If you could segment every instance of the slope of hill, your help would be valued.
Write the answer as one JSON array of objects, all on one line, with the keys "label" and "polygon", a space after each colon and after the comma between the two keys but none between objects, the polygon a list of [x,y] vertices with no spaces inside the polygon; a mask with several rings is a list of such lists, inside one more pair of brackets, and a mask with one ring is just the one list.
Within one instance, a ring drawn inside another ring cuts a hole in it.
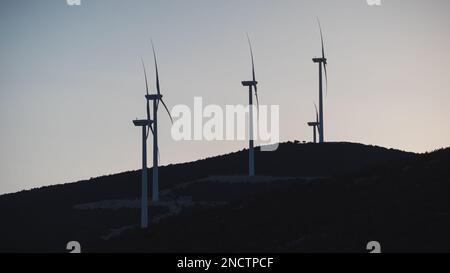
[{"label": "slope of hill", "polygon": [[146,231],[138,230],[140,171],[134,171],[68,184],[49,187],[0,196],[0,213],[3,219],[0,231],[0,252],[65,252],[66,242],[76,240],[81,243],[84,251],[100,252],[147,251],[153,252],[194,251],[216,252],[221,251],[365,251],[365,242],[373,240],[384,242],[384,249],[392,251],[437,251],[448,250],[444,229],[448,227],[448,185],[450,176],[448,172],[449,150],[423,155],[419,155],[377,147],[346,143],[328,143],[323,145],[284,143],[274,152],[256,152],[257,173],[261,176],[250,181],[245,177],[247,153],[243,151],[189,163],[161,167],[160,172],[162,201],[151,206],[151,228]]},{"label": "slope of hill", "polygon": [[[364,252],[367,242],[375,240],[381,243],[384,252],[450,252],[450,199],[450,148],[429,154],[402,159],[384,166],[380,165],[363,171],[309,182],[299,179],[275,183],[252,189],[239,198],[225,206],[205,209],[200,207],[185,211],[177,217],[167,219],[148,231],[132,230],[99,246],[92,246],[93,249],[114,251],[201,252],[207,251],[232,252]],[[212,192],[214,187],[208,187]]]}]

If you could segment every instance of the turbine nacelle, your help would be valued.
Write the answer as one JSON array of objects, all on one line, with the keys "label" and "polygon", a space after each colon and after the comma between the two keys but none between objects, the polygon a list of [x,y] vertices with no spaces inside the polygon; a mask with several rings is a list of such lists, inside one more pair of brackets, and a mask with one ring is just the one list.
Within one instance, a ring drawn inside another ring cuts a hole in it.
[{"label": "turbine nacelle", "polygon": [[151,95],[147,95],[145,96],[147,100],[161,100],[163,96],[164,95],[158,94],[149,94]]},{"label": "turbine nacelle", "polygon": [[152,120],[143,119],[141,120],[133,120],[133,124],[137,127],[151,126],[153,122]]},{"label": "turbine nacelle", "polygon": [[259,83],[256,81],[242,81],[242,85],[245,86],[255,86]]},{"label": "turbine nacelle", "polygon": [[320,123],[316,122],[308,122],[308,124],[307,122],[308,126],[312,127],[317,126],[319,126]]},{"label": "turbine nacelle", "polygon": [[327,58],[314,58],[312,59],[314,63],[322,63],[327,64]]}]

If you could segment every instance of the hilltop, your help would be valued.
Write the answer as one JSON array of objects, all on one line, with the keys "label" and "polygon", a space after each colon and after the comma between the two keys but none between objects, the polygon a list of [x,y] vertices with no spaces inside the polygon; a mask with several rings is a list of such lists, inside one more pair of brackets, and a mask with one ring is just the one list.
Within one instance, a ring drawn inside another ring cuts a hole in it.
[{"label": "hilltop", "polygon": [[86,252],[181,252],[260,251],[279,252],[365,251],[365,243],[371,240],[379,240],[386,251],[448,251],[449,207],[450,153],[448,149],[420,155],[380,147],[349,143],[304,144],[294,143],[282,143],[276,152],[256,152],[257,178],[246,179],[247,155],[246,150],[188,163],[160,167],[161,203],[151,205],[150,212],[152,221],[150,230],[143,231],[138,228],[139,219],[140,171],[131,171],[78,182],[47,187],[0,196],[0,213],[3,219],[0,236],[0,252],[64,252],[67,241],[78,240]]}]

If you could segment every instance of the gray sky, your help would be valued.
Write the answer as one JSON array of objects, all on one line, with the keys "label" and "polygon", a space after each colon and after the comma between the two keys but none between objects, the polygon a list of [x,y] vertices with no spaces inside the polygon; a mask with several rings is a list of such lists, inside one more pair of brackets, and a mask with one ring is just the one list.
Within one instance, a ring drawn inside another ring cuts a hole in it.
[{"label": "gray sky", "polygon": [[[450,80],[449,74],[450,52],[450,0],[382,0],[382,7],[369,7],[365,0],[148,0],[83,0],[80,7],[67,6],[65,0],[0,0],[0,193],[72,181],[140,168],[140,130],[132,126],[131,119],[145,116],[144,88],[139,57],[146,59],[152,90],[154,86],[150,37],[154,40],[159,59],[161,82],[165,98],[170,107],[177,104],[193,105],[193,96],[202,96],[205,104],[246,104],[248,94],[239,81],[250,79],[250,65],[245,33],[249,33],[253,41],[261,104],[280,104],[281,140],[311,140],[311,131],[305,123],[315,118],[313,102],[318,100],[318,68],[310,59],[320,54],[320,40],[315,17],[320,17],[324,31],[329,68],[329,91],[325,101],[326,135],[328,141],[350,141],[420,152],[450,146]],[[204,141],[176,142],[171,139],[168,117],[160,115],[160,147],[162,164],[189,161],[242,149],[248,145],[243,141],[208,142]]]}]

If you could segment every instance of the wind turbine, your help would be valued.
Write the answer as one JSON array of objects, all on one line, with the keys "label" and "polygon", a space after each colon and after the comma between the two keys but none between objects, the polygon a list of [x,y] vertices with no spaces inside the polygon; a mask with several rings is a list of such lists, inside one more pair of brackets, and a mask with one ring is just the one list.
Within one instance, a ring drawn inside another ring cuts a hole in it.
[{"label": "wind turbine", "polygon": [[242,81],[242,85],[249,88],[249,176],[255,176],[254,155],[254,146],[253,125],[253,90],[254,88],[257,105],[258,117],[259,120],[259,102],[257,90],[257,86],[258,82],[256,80],[254,61],[253,54],[252,45],[249,37],[247,33],[247,38],[250,50],[251,59],[252,65],[252,81]]},{"label": "wind turbine", "polygon": [[159,153],[158,146],[158,111],[159,103],[161,102],[167,112],[172,123],[173,123],[173,120],[169,110],[163,99],[163,95],[161,93],[160,88],[159,75],[156,55],[153,43],[152,41],[152,48],[153,52],[155,69],[156,79],[156,84],[157,94],[148,94],[145,96],[147,101],[147,112],[150,113],[149,106],[150,101],[154,102],[153,103],[153,120],[151,129],[153,136],[153,170],[152,193],[152,198],[153,202],[159,201],[159,197],[158,164],[158,157]]},{"label": "wind turbine", "polygon": [[[148,173],[147,164],[147,145],[148,131],[152,129],[152,124],[153,122],[150,117],[149,104],[147,102],[147,119],[133,120],[133,124],[137,127],[142,127],[142,165],[141,188],[141,228],[148,228],[148,186],[147,171]],[[146,88],[146,92],[148,95],[148,85],[146,72],[145,65],[142,59],[141,60],[143,66]]]},{"label": "wind turbine", "polygon": [[326,86],[328,89],[327,67],[327,59],[325,56],[324,43],[320,21],[317,19],[319,26],[321,39],[322,53],[322,57],[320,58],[313,58],[313,62],[319,64],[319,124],[320,122],[319,131],[319,143],[323,143],[324,141],[324,126],[323,105],[323,93],[322,72],[322,68],[323,68],[325,75]]},{"label": "wind turbine", "polygon": [[314,103],[316,114],[316,121],[314,122],[307,122],[308,126],[313,127],[313,143],[317,143],[316,131],[319,130],[320,130],[319,116],[318,115],[317,107]]}]

